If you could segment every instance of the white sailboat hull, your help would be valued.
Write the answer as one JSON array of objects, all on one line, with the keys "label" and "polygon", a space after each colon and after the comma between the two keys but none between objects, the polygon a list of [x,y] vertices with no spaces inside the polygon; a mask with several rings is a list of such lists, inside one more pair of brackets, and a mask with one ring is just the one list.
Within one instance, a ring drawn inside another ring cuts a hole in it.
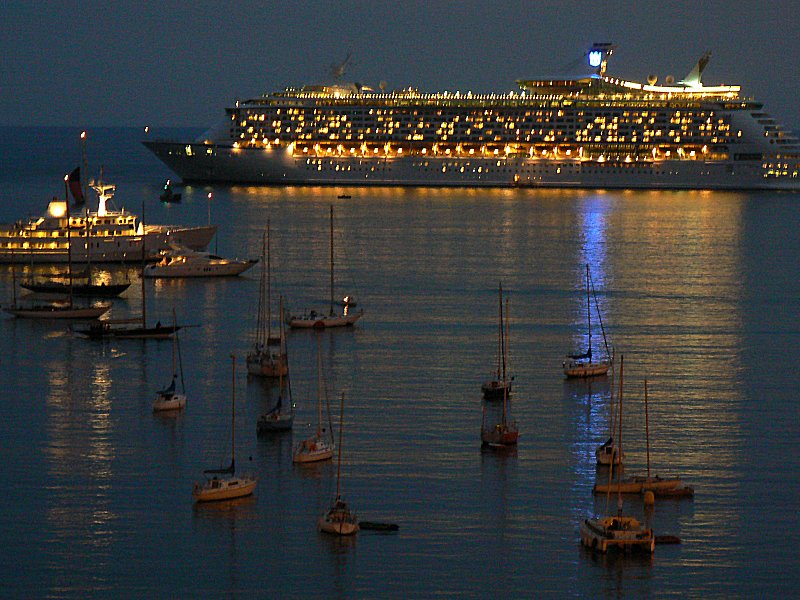
[{"label": "white sailboat hull", "polygon": [[153,411],[158,412],[179,410],[185,407],[187,398],[185,394],[157,394],[156,398],[153,404]]},{"label": "white sailboat hull", "polygon": [[314,311],[298,316],[291,316],[289,319],[289,326],[293,328],[310,329],[320,329],[351,326],[363,315],[363,310],[356,313],[341,315],[325,315],[317,313]]},{"label": "white sailboat hull", "polygon": [[293,462],[298,463],[308,463],[331,459],[333,455],[334,445],[315,436],[301,442],[297,447],[293,455]]}]

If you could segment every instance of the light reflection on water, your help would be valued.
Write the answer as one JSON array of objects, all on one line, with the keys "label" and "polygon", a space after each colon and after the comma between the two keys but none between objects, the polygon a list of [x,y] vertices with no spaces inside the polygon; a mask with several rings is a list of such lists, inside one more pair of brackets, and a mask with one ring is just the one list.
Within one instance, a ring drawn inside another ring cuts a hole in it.
[{"label": "light reflection on water", "polygon": [[[228,280],[147,283],[148,315],[167,323],[173,306],[185,328],[181,340],[189,402],[184,414],[152,415],[152,395],[169,380],[171,345],[157,342],[91,343],[66,334],[60,326],[2,319],[2,382],[9,391],[3,474],[18,483],[3,501],[8,556],[28,564],[9,590],[12,595],[80,595],[89,591],[191,595],[247,593],[286,596],[466,596],[546,594],[599,595],[789,591],[798,580],[766,576],[757,568],[767,535],[776,564],[764,571],[791,573],[796,554],[780,531],[796,529],[798,504],[797,413],[788,369],[777,368],[797,361],[797,315],[798,276],[796,236],[772,238],[774,231],[796,232],[798,209],[786,196],[730,193],[400,189],[352,190],[352,200],[338,200],[335,188],[215,188],[212,213],[221,226],[219,253],[255,257],[267,215],[271,217],[273,286],[297,309],[327,305],[328,205],[334,202],[337,278],[353,287],[366,314],[354,329],[321,334],[328,397],[345,393],[347,422],[342,470],[344,495],[362,519],[400,524],[397,535],[363,533],[347,542],[317,533],[316,520],[335,494],[335,460],[308,468],[291,465],[292,448],[316,417],[316,334],[291,331],[289,341],[296,416],[294,433],[256,438],[255,419],[276,401],[273,389],[239,371],[237,382],[237,463],[260,476],[256,496],[237,503],[193,507],[190,492],[203,469],[230,461],[230,351],[242,357],[252,343],[259,273]],[[610,342],[625,355],[625,473],[642,473],[646,467],[642,381],[648,379],[651,468],[659,474],[678,474],[697,491],[695,500],[662,500],[648,513],[638,498],[624,498],[625,509],[684,542],[677,546],[659,546],[653,559],[599,557],[579,548],[577,526],[583,517],[606,510],[606,498],[590,494],[597,476],[593,449],[607,437],[611,381],[565,382],[560,369],[563,354],[586,342],[584,268],[589,261]],[[516,382],[510,410],[522,429],[519,447],[508,455],[480,451],[481,382],[494,365],[496,342],[496,285],[501,280],[511,299],[511,367]],[[147,206],[153,220],[205,223],[207,189],[191,186],[181,207]],[[156,197],[161,177],[142,182],[139,171],[120,176],[118,198],[134,207],[134,191]],[[113,310],[119,316],[139,312],[142,297],[135,268],[119,270],[134,282]],[[10,298],[11,270],[0,265],[0,297]],[[758,494],[779,477],[786,483],[777,494]]]}]

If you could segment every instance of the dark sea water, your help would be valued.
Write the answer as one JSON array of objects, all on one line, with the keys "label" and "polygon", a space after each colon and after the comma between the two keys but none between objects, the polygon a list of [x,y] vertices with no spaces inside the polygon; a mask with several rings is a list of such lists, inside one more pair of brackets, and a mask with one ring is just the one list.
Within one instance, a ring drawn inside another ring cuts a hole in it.
[{"label": "dark sea water", "polygon": [[[258,439],[255,420],[276,399],[273,387],[245,375],[244,357],[252,341],[258,295],[258,268],[237,279],[146,282],[149,318],[190,324],[179,337],[189,398],[185,412],[171,417],[151,413],[154,392],[169,382],[172,345],[157,341],[90,342],[72,335],[65,326],[0,317],[1,467],[5,491],[0,497],[0,596],[9,597],[517,598],[522,597],[785,597],[800,589],[800,405],[797,379],[800,345],[800,197],[791,193],[742,192],[186,187],[179,205],[162,205],[157,198],[164,179],[173,175],[142,147],[140,129],[90,129],[87,150],[92,173],[103,163],[106,180],[119,184],[115,204],[139,213],[144,202],[148,222],[205,224],[209,217],[221,228],[211,248],[229,256],[257,257],[267,217],[271,218],[273,287],[294,308],[325,307],[328,293],[328,206],[334,204],[338,287],[357,296],[366,313],[354,329],[320,333],[326,384],[337,422],[339,394],[346,395],[342,490],[362,520],[399,523],[398,534],[363,532],[344,542],[316,532],[315,523],[334,495],[336,463],[301,468],[291,463],[291,446],[304,436],[316,413],[316,333],[289,332],[290,362],[297,413],[293,434]],[[584,265],[590,263],[607,334],[625,363],[624,445],[628,475],[646,471],[643,381],[648,381],[651,466],[660,475],[678,474],[697,491],[694,500],[660,500],[648,511],[638,497],[625,499],[624,510],[683,543],[658,546],[652,558],[597,556],[580,547],[578,529],[582,518],[606,511],[607,499],[593,497],[595,447],[607,437],[611,381],[565,382],[561,372],[562,355],[586,343]],[[63,194],[63,175],[80,163],[79,129],[1,129],[0,222],[42,213],[50,196]],[[511,364],[516,386],[510,408],[522,431],[517,451],[505,454],[480,451],[481,383],[495,367],[498,281],[510,295]],[[260,476],[255,497],[231,503],[194,506],[190,491],[204,470],[230,461],[231,352],[237,354],[237,465]],[[112,309],[113,318],[139,313],[142,297],[136,268],[109,268],[134,283]],[[0,301],[11,301],[12,270],[1,265]]]}]

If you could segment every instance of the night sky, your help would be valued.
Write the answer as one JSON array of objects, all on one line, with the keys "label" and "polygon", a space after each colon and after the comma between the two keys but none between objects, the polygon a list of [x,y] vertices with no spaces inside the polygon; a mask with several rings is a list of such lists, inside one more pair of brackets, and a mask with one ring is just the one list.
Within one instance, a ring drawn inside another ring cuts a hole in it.
[{"label": "night sky", "polygon": [[609,74],[644,82],[649,74],[682,78],[707,49],[714,54],[704,74],[704,84],[741,84],[744,96],[760,99],[772,115],[795,131],[800,130],[800,85],[797,78],[800,43],[800,0],[771,2],[721,1],[552,2],[463,0],[296,2],[126,1],[40,2],[9,0],[0,4],[0,125],[137,126],[210,126],[224,115],[223,109],[234,101],[295,85],[331,82],[330,67],[353,53],[347,79],[376,87],[384,80],[389,90],[411,85],[422,91],[517,91],[514,80],[562,72],[582,56],[592,42],[614,42],[618,47],[609,64]]}]

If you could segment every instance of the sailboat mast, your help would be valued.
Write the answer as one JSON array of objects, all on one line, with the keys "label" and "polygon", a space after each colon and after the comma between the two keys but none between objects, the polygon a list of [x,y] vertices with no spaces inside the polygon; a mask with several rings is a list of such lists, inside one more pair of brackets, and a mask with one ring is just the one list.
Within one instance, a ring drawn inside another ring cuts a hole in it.
[{"label": "sailboat mast", "polygon": [[333,229],[333,204],[330,207],[330,316],[334,314],[334,248]]},{"label": "sailboat mast", "polygon": [[587,313],[588,335],[588,348],[589,360],[591,361],[592,340],[591,325],[591,308],[590,293],[589,270],[589,265],[587,262],[586,267],[586,280],[587,302]]},{"label": "sailboat mast", "polygon": [[318,420],[317,435],[321,435],[322,411],[322,389],[321,366],[321,352],[320,335],[318,332],[317,337],[317,372],[318,403]]},{"label": "sailboat mast", "polygon": [[502,355],[503,353],[503,322],[502,299],[502,284],[499,285],[498,308],[498,337],[497,360],[497,372],[496,376],[499,381],[503,373],[502,367],[503,359]]},{"label": "sailboat mast", "polygon": [[141,267],[140,279],[141,281],[142,309],[142,329],[146,329],[146,296],[144,270],[146,261],[146,256],[145,243],[146,239],[145,220],[145,205],[143,200],[142,205],[142,215],[140,221],[142,231],[141,248],[142,246]]},{"label": "sailboat mast", "polygon": [[72,307],[73,303],[73,278],[71,246],[71,215],[69,207],[68,180],[70,175],[65,175],[64,179],[65,185],[65,200],[67,223],[67,238],[69,285],[69,306]]},{"label": "sailboat mast", "polygon": [[504,429],[507,422],[507,405],[509,392],[506,377],[505,349],[506,347],[507,341],[506,337],[508,333],[508,299],[506,299],[506,311],[505,315],[506,321],[506,330],[503,339],[504,356],[503,361],[503,395],[502,418],[502,422]]},{"label": "sailboat mast", "polygon": [[[618,423],[619,435],[618,443],[619,441],[619,451],[621,456],[622,450],[622,427],[623,405],[623,354],[620,357],[620,381],[619,404],[619,418]],[[621,515],[622,508],[621,483],[621,469],[618,476],[618,510]]]},{"label": "sailboat mast", "polygon": [[267,280],[266,312],[267,316],[267,334],[265,342],[268,346],[271,338],[271,267],[270,244],[270,220],[268,217],[267,222],[266,238]]},{"label": "sailboat mast", "polygon": [[[176,361],[177,341],[177,334],[173,336],[172,351],[172,363],[173,381],[177,376],[177,365]],[[176,317],[175,310],[173,307],[173,327],[177,326],[176,325]]]},{"label": "sailboat mast", "polygon": [[232,413],[231,436],[232,443],[231,459],[232,457],[231,468],[235,471],[235,411],[236,389],[235,384],[236,358],[235,354],[231,354],[232,362]]},{"label": "sailboat mast", "polygon": [[336,499],[338,500],[340,496],[340,474],[341,468],[342,446],[343,432],[344,422],[343,418],[344,392],[341,394],[340,407],[340,421],[339,442],[337,466],[337,476]]},{"label": "sailboat mast", "polygon": [[503,338],[503,380],[506,384],[508,377],[507,373],[510,372],[510,356],[509,333],[509,312],[508,307],[509,301],[506,296],[505,303],[505,332]]},{"label": "sailboat mast", "polygon": [[649,438],[649,427],[648,406],[647,381],[645,378],[644,383],[645,411],[646,435],[647,464],[647,474],[648,480],[650,477],[650,461]]}]

